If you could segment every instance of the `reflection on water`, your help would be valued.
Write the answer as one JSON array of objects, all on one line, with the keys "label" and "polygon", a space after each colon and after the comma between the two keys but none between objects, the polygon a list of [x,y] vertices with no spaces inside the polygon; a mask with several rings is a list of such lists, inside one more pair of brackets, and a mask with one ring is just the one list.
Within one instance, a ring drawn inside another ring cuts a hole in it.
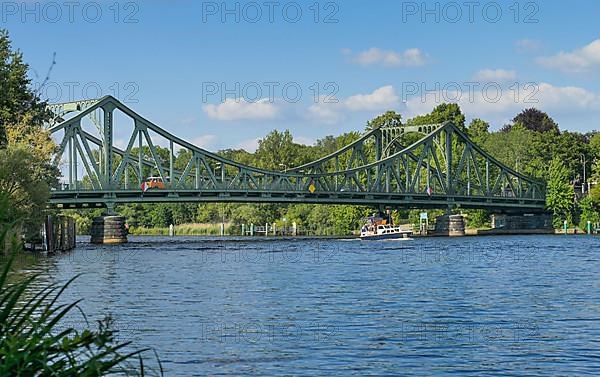
[{"label": "reflection on water", "polygon": [[[85,298],[82,307],[94,320],[111,313],[122,340],[133,340],[137,347],[153,346],[160,356],[167,375],[179,376],[206,375],[403,375],[426,376],[438,374],[536,376],[561,375],[598,375],[600,364],[600,237],[525,236],[517,237],[434,238],[397,242],[342,240],[286,240],[130,237],[130,244],[111,247],[90,246],[83,241],[73,253],[40,260],[36,267],[47,281],[64,281],[76,274],[82,274],[63,299]],[[75,317],[69,319],[79,326],[81,318]]]}]

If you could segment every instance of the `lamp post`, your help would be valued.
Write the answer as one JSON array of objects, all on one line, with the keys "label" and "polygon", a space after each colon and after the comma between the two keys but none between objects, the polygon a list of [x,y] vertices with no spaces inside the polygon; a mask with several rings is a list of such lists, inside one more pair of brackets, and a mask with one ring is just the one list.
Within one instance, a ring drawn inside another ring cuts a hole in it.
[{"label": "lamp post", "polygon": [[[591,162],[592,162],[592,175],[594,175],[595,170],[595,166],[599,161],[598,159],[594,157]],[[592,182],[588,182],[588,194],[591,190],[591,188]]]},{"label": "lamp post", "polygon": [[580,155],[583,166],[583,175],[582,190],[582,194],[585,194],[586,176],[586,159],[585,154],[581,153]]},{"label": "lamp post", "polygon": [[[220,228],[220,235],[224,237],[225,227],[225,203],[222,202],[220,207],[221,211],[221,220],[222,220]],[[223,163],[219,162],[217,162],[215,166],[215,168],[214,172],[216,173],[217,169],[221,171],[221,183],[224,188],[225,186],[224,182],[225,178],[225,167]]]}]

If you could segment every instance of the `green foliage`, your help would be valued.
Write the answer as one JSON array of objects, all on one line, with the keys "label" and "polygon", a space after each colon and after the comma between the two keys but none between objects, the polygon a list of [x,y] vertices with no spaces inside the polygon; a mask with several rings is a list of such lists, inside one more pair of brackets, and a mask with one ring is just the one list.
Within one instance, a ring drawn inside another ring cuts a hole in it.
[{"label": "green foliage", "polygon": [[565,165],[560,159],[555,157],[551,162],[548,171],[549,178],[547,186],[546,199],[547,208],[553,212],[554,216],[554,224],[556,228],[561,227],[562,221],[567,220],[570,224],[572,221],[572,215],[574,195],[574,191],[573,187],[569,182],[569,172]]},{"label": "green foliage", "polygon": [[[542,133],[546,132],[559,133],[558,124],[546,113],[534,108],[530,108],[524,110],[513,119],[513,124],[517,125],[518,124],[527,129],[533,131]],[[510,125],[505,127],[505,131],[510,130],[511,126]]]},{"label": "green foliage", "polygon": [[579,202],[579,207],[581,211],[580,218],[580,226],[583,230],[587,228],[587,222],[590,221],[592,225],[596,228],[600,227],[600,185],[596,185],[592,187],[592,188],[588,196]]},{"label": "green foliage", "polygon": [[387,112],[367,122],[367,130],[374,129],[385,127],[397,127],[402,126],[402,118],[401,114],[399,114],[393,111],[387,111]]},{"label": "green foliage", "polygon": [[470,228],[478,228],[476,229],[485,228],[491,227],[490,212],[486,210],[464,210],[463,212],[467,219],[467,226]]},{"label": "green foliage", "polygon": [[541,172],[534,160],[541,155],[536,153],[536,146],[539,136],[521,126],[516,126],[505,132],[498,132],[489,134],[483,141],[482,146],[492,155],[506,165],[521,172],[539,177]]},{"label": "green foliage", "polygon": [[20,51],[12,49],[11,42],[7,31],[0,28],[0,147],[6,146],[7,142],[7,129],[21,122],[26,115],[30,117],[30,123],[40,128],[44,121],[48,119],[49,113],[45,108],[45,103],[39,100],[38,96],[29,88],[31,81],[28,76],[28,65],[24,63],[22,54]]},{"label": "green foliage", "polygon": [[24,63],[20,52],[12,49],[7,31],[0,29],[0,195],[10,203],[9,210],[4,221],[13,223],[16,228],[21,228],[27,236],[38,232],[40,222],[45,214],[45,204],[49,196],[49,189],[57,183],[58,169],[51,162],[56,146],[43,126],[44,121],[48,120],[50,113],[46,110],[45,105],[29,87],[31,80],[27,77],[28,65]]},{"label": "green foliage", "polygon": [[152,219],[152,224],[158,227],[167,227],[172,224],[173,224],[172,205],[166,204],[158,204],[153,207],[150,215]]},{"label": "green foliage", "polygon": [[589,139],[589,151],[593,158],[600,160],[600,132],[595,132]]},{"label": "green foliage", "polygon": [[489,127],[490,127],[489,123],[483,120],[477,118],[472,120],[467,129],[469,137],[477,144],[481,144],[485,142],[486,139],[489,135]]},{"label": "green foliage", "polygon": [[49,186],[45,179],[39,176],[38,165],[38,158],[30,149],[20,146],[10,146],[0,150],[0,195],[10,201],[10,205],[9,210],[6,216],[8,222],[15,222],[21,219],[26,219],[26,221],[18,221],[24,225],[26,230],[30,229],[33,232],[39,229],[39,225],[43,220],[46,203],[49,198]]},{"label": "green foliage", "polygon": [[293,138],[289,130],[282,132],[274,130],[258,142],[258,148],[255,154],[254,159],[256,166],[271,170],[283,170],[312,161],[310,153],[308,153],[309,147],[294,143]]},{"label": "green foliage", "polygon": [[466,131],[465,124],[465,116],[462,112],[459,105],[454,103],[449,104],[443,103],[434,108],[431,113],[417,116],[407,121],[407,125],[417,125],[432,124],[443,123],[447,121],[452,121],[460,130]]}]

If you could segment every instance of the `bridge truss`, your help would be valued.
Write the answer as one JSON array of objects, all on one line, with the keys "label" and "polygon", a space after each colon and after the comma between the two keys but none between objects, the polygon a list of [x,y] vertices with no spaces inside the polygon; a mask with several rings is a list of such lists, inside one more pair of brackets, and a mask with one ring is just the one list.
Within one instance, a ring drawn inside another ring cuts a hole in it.
[{"label": "bridge truss", "polygon": [[[406,127],[382,127],[369,130],[354,142],[329,155],[310,163],[284,171],[272,171],[244,165],[198,147],[168,132],[138,114],[113,97],[107,96],[100,99],[59,104],[48,106],[56,116],[49,129],[61,147],[56,160],[64,163],[66,183],[52,192],[50,205],[63,208],[73,208],[107,206],[110,210],[115,204],[143,202],[251,202],[355,204],[394,208],[445,208],[449,207],[484,208],[498,211],[537,212],[545,209],[544,185],[507,167],[481,149],[452,123]],[[160,177],[166,184],[165,189],[141,190],[141,183],[150,175]],[[115,147],[114,132],[117,128],[130,130],[126,146],[122,148]],[[423,137],[409,145],[405,145],[405,134],[420,133]],[[157,145],[167,146],[168,156],[161,154]]]}]

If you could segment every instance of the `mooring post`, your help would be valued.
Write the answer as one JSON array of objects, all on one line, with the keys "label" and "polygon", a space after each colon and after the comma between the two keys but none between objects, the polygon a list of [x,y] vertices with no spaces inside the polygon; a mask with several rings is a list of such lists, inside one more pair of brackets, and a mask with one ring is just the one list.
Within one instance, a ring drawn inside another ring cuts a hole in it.
[{"label": "mooring post", "polygon": [[588,235],[591,234],[591,221],[587,221],[587,233]]},{"label": "mooring post", "polygon": [[241,226],[241,230],[242,236],[245,236],[245,224],[242,224]]},{"label": "mooring post", "polygon": [[567,225],[568,226],[567,220],[564,220],[563,224],[564,234],[567,235],[568,231]]},{"label": "mooring post", "polygon": [[254,225],[252,222],[250,225],[250,236],[254,236]]}]

